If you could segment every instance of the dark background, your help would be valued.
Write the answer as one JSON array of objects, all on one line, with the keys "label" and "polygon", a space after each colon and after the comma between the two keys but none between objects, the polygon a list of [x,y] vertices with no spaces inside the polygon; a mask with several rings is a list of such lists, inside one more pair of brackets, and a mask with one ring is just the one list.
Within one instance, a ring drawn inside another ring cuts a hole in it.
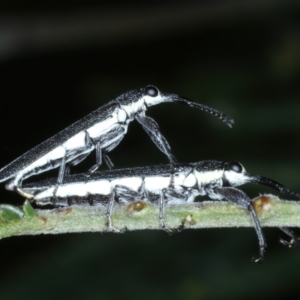
[{"label": "dark background", "polygon": [[[241,161],[250,173],[264,175],[280,182],[300,192],[299,176],[300,80],[300,1],[187,1],[183,3],[170,1],[145,1],[141,3],[117,1],[95,5],[93,1],[43,1],[43,6],[37,1],[24,1],[3,1],[0,5],[0,117],[1,134],[0,161],[2,167],[26,151],[120,94],[153,83],[163,92],[176,93],[223,111],[236,120],[232,130],[213,117],[178,104],[162,104],[149,109],[148,114],[158,122],[163,133],[167,138],[177,159],[181,162],[191,162],[207,159]],[[50,299],[56,298],[89,299],[201,299],[250,298],[263,299],[267,296],[280,298],[298,294],[300,281],[300,249],[290,250],[277,243],[282,234],[276,229],[265,229],[268,246],[265,263],[258,265],[250,263],[251,256],[257,253],[257,240],[254,229],[234,229],[187,230],[170,237],[162,231],[145,231],[120,234],[77,234],[8,238],[0,241],[0,299]],[[139,124],[132,122],[126,137],[109,156],[117,167],[129,167],[167,163],[167,158],[157,150]],[[7,191],[2,188],[1,203],[22,204],[23,199],[18,195]],[[242,189],[252,197],[272,190],[264,187],[246,187]],[[94,154],[76,168],[73,172],[85,171],[94,163]]]}]

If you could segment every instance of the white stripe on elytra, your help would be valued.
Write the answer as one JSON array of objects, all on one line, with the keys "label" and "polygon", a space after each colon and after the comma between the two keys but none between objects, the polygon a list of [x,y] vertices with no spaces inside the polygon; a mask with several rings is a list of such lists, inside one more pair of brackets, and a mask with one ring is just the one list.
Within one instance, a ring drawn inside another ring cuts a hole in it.
[{"label": "white stripe on elytra", "polygon": [[[131,190],[137,192],[143,187],[147,191],[156,193],[170,187],[171,177],[169,176],[154,176],[142,178],[143,177],[132,177],[118,178],[110,180],[103,179],[96,181],[92,181],[80,182],[68,184],[63,184],[58,187],[55,194],[56,197],[69,197],[76,196],[85,197],[89,195],[107,195],[111,194],[112,190],[115,186],[122,186],[126,187]],[[185,175],[181,174],[177,174],[174,178],[174,188],[191,187],[195,186],[196,182],[196,178],[194,174],[190,174],[186,177]],[[39,193],[35,196],[35,200],[41,200],[52,197],[55,190],[56,186],[52,186],[44,191]]]},{"label": "white stripe on elytra", "polygon": [[[69,152],[73,151],[80,150],[81,154],[88,153],[94,149],[94,145],[86,145],[86,133],[87,132],[83,131],[78,133],[69,139],[64,143],[54,149],[31,164],[18,173],[15,179],[11,184],[7,185],[8,190],[11,186],[12,190],[19,180],[23,178],[26,173],[30,173],[31,170],[40,168],[47,165],[51,161],[56,161],[62,159]],[[86,130],[91,138],[96,138],[102,135],[111,130],[115,126],[117,130],[118,126],[119,128],[118,122],[122,122],[128,121],[123,126],[126,132],[129,120],[127,120],[127,115],[125,111],[121,109],[119,109],[111,115],[113,116],[105,120],[94,125]],[[120,137],[116,135],[115,139],[111,139],[104,145],[101,147],[105,147],[111,144]],[[45,171],[53,168],[50,163],[48,167],[44,168]]]}]

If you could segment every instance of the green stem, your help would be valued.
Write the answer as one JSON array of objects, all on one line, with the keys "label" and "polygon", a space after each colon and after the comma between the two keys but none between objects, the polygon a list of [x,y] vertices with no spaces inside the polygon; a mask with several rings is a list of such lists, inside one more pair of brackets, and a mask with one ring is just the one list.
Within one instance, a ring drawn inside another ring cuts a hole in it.
[{"label": "green stem", "polygon": [[[30,205],[27,201],[23,206],[23,211],[15,207],[2,205],[0,208],[0,239],[6,237],[20,235],[55,234],[73,232],[103,232],[107,231],[106,222],[106,207],[72,207],[47,210],[38,209],[33,211]],[[165,223],[170,228],[178,228],[184,224],[184,228],[194,228],[235,227],[253,227],[253,223],[248,211],[228,202],[219,202],[206,201],[189,204],[175,205],[167,205],[165,208]],[[253,203],[260,220],[262,226],[277,227],[300,227],[300,206],[298,201],[289,201],[281,200],[275,196],[271,195],[267,195],[256,198]],[[113,227],[120,230],[131,230],[160,229],[158,218],[158,206],[153,204],[148,203],[141,201],[128,204],[115,204],[111,218]]]}]

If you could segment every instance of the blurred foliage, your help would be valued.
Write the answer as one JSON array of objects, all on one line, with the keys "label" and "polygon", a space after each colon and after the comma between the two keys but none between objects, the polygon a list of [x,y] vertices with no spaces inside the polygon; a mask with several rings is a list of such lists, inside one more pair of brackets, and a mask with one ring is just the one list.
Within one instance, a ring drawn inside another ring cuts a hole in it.
[{"label": "blurred foliage", "polygon": [[[5,165],[19,155],[125,91],[149,84],[156,84],[161,91],[180,94],[223,111],[235,119],[235,126],[231,130],[212,117],[175,104],[167,104],[150,108],[148,112],[159,124],[179,161],[188,162],[209,159],[241,161],[250,173],[264,175],[283,183],[292,189],[300,191],[299,178],[300,80],[300,1],[188,1],[185,6],[181,3],[146,1],[137,5],[133,2],[95,5],[91,2],[76,1],[63,5],[57,1],[42,6],[36,1],[19,3],[4,1],[0,22],[1,125],[2,131],[1,165]],[[267,260],[259,266],[250,263],[250,256],[258,250],[254,229],[212,229],[206,230],[186,231],[170,237],[163,232],[138,232],[121,234],[85,234],[12,238],[1,241],[1,272],[0,294],[2,299],[50,299],[61,296],[74,299],[205,299],[287,297],[298,293],[300,254],[299,249],[290,250],[278,245],[278,229],[265,229],[268,245]],[[158,151],[138,124],[133,121],[124,140],[109,156],[117,167],[128,167],[165,163],[167,159]],[[22,204],[23,198],[3,189],[1,203]],[[93,163],[95,156],[91,156],[72,171],[77,172],[86,171]],[[260,187],[244,187],[250,197],[270,190]]]}]

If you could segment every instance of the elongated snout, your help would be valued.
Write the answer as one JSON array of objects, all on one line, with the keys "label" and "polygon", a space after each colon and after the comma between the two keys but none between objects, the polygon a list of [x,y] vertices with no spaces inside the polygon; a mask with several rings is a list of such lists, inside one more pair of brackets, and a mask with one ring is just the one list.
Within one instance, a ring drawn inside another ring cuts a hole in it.
[{"label": "elongated snout", "polygon": [[272,188],[281,192],[286,188],[281,184],[271,179],[262,176],[258,176],[248,175],[247,173],[249,180],[249,182],[262,185],[268,186]]},{"label": "elongated snout", "polygon": [[191,107],[199,109],[205,112],[217,117],[218,118],[231,128],[234,122],[234,120],[226,115],[220,111],[205,105],[193,102],[186,98],[175,94],[171,94],[161,93],[161,95],[164,99],[164,102],[175,102],[182,103]]},{"label": "elongated snout", "polygon": [[300,198],[300,194],[292,191],[287,188],[283,185],[271,179],[261,176],[255,176],[247,174],[250,183],[253,183],[267,186],[279,191],[280,192],[289,194],[297,197]]}]

